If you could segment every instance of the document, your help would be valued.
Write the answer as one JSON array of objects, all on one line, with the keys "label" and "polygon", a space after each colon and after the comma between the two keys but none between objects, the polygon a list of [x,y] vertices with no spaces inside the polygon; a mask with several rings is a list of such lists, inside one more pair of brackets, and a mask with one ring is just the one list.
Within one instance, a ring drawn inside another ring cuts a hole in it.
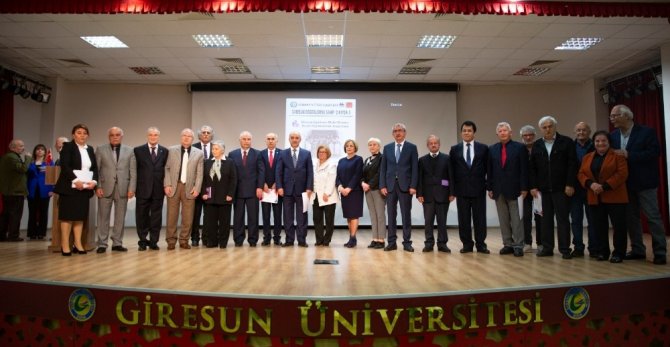
[{"label": "document", "polygon": [[75,173],[76,179],[74,179],[82,182],[85,183],[91,182],[93,179],[93,172],[91,171],[77,170],[73,170],[74,175]]},{"label": "document", "polygon": [[524,200],[523,196],[519,196],[517,200],[518,204],[518,208],[519,214],[520,219],[523,220],[524,214]]},{"label": "document", "polygon": [[537,197],[534,197],[533,200],[533,213],[537,214],[541,216],[543,215],[542,204],[542,197],[540,192],[538,192]]},{"label": "document", "polygon": [[302,195],[303,211],[301,212],[306,213],[309,207],[310,199],[307,192],[303,192]]},{"label": "document", "polygon": [[262,196],[261,202],[269,203],[273,203],[274,204],[278,203],[278,197],[277,193],[275,189],[268,189],[268,191],[267,192],[263,191]]}]

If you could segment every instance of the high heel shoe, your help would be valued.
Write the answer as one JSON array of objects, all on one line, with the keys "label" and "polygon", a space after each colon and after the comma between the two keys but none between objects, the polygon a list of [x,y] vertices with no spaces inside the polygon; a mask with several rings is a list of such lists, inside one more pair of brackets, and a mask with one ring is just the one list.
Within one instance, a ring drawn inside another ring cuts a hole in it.
[{"label": "high heel shoe", "polygon": [[74,245],[72,252],[72,253],[79,254],[87,254],[87,251],[85,250],[80,250],[75,246]]},{"label": "high heel shoe", "polygon": [[357,241],[355,237],[350,237],[349,241],[348,241],[344,246],[348,248],[352,248],[356,247]]},{"label": "high heel shoe", "polygon": [[61,252],[62,256],[70,256],[72,255],[72,251],[68,252],[64,252],[61,248]]}]

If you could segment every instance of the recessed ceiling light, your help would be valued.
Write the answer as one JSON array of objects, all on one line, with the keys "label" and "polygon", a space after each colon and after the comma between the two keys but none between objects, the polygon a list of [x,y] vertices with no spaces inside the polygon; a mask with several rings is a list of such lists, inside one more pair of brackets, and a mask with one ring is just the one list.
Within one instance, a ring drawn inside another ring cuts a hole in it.
[{"label": "recessed ceiling light", "polygon": [[311,73],[314,74],[339,74],[340,72],[340,67],[322,67],[318,66],[316,67],[312,67],[311,69]]},{"label": "recessed ceiling light", "polygon": [[405,66],[400,70],[399,74],[404,75],[426,75],[431,69],[431,67],[419,67]]},{"label": "recessed ceiling light", "polygon": [[157,67],[130,67],[131,70],[140,75],[161,75],[165,73]]},{"label": "recessed ceiling light", "polygon": [[97,48],[127,48],[128,46],[124,43],[114,36],[83,36],[80,38]]},{"label": "recessed ceiling light", "polygon": [[585,50],[593,46],[602,41],[602,38],[570,38],[564,42],[559,46],[555,47],[555,50]]},{"label": "recessed ceiling light", "polygon": [[200,34],[198,35],[192,35],[193,39],[203,48],[227,48],[233,46],[232,41],[225,35],[218,35]]},{"label": "recessed ceiling light", "polygon": [[220,67],[225,74],[251,74],[251,70],[245,65],[224,65]]},{"label": "recessed ceiling light", "polygon": [[423,35],[417,44],[417,48],[449,48],[458,36],[450,35]]},{"label": "recessed ceiling light", "polygon": [[306,35],[306,42],[308,47],[343,47],[343,35]]},{"label": "recessed ceiling light", "polygon": [[550,68],[544,67],[526,67],[514,73],[514,75],[527,76],[537,76],[541,75],[550,70]]}]

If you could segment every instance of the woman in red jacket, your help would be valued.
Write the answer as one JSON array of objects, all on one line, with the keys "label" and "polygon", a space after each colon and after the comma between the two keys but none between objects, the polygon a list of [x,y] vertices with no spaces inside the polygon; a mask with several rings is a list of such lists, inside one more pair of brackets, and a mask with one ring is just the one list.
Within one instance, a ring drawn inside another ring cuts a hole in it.
[{"label": "woman in red jacket", "polygon": [[[609,259],[611,263],[621,263],[626,253],[627,241],[625,216],[628,200],[626,182],[628,175],[628,170],[626,159],[610,150],[610,135],[604,131],[597,131],[593,136],[595,151],[584,156],[578,175],[578,180],[587,191],[587,198],[600,248],[598,260],[603,261]],[[608,215],[613,225],[613,240],[614,250],[610,256]]]}]

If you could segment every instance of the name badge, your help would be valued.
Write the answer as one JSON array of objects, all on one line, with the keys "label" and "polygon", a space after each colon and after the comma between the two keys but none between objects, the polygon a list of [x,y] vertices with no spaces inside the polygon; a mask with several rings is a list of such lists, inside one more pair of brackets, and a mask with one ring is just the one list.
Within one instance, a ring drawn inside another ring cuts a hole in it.
[{"label": "name badge", "polygon": [[443,180],[445,179],[441,180],[441,185],[447,187],[449,187],[449,180]]}]

